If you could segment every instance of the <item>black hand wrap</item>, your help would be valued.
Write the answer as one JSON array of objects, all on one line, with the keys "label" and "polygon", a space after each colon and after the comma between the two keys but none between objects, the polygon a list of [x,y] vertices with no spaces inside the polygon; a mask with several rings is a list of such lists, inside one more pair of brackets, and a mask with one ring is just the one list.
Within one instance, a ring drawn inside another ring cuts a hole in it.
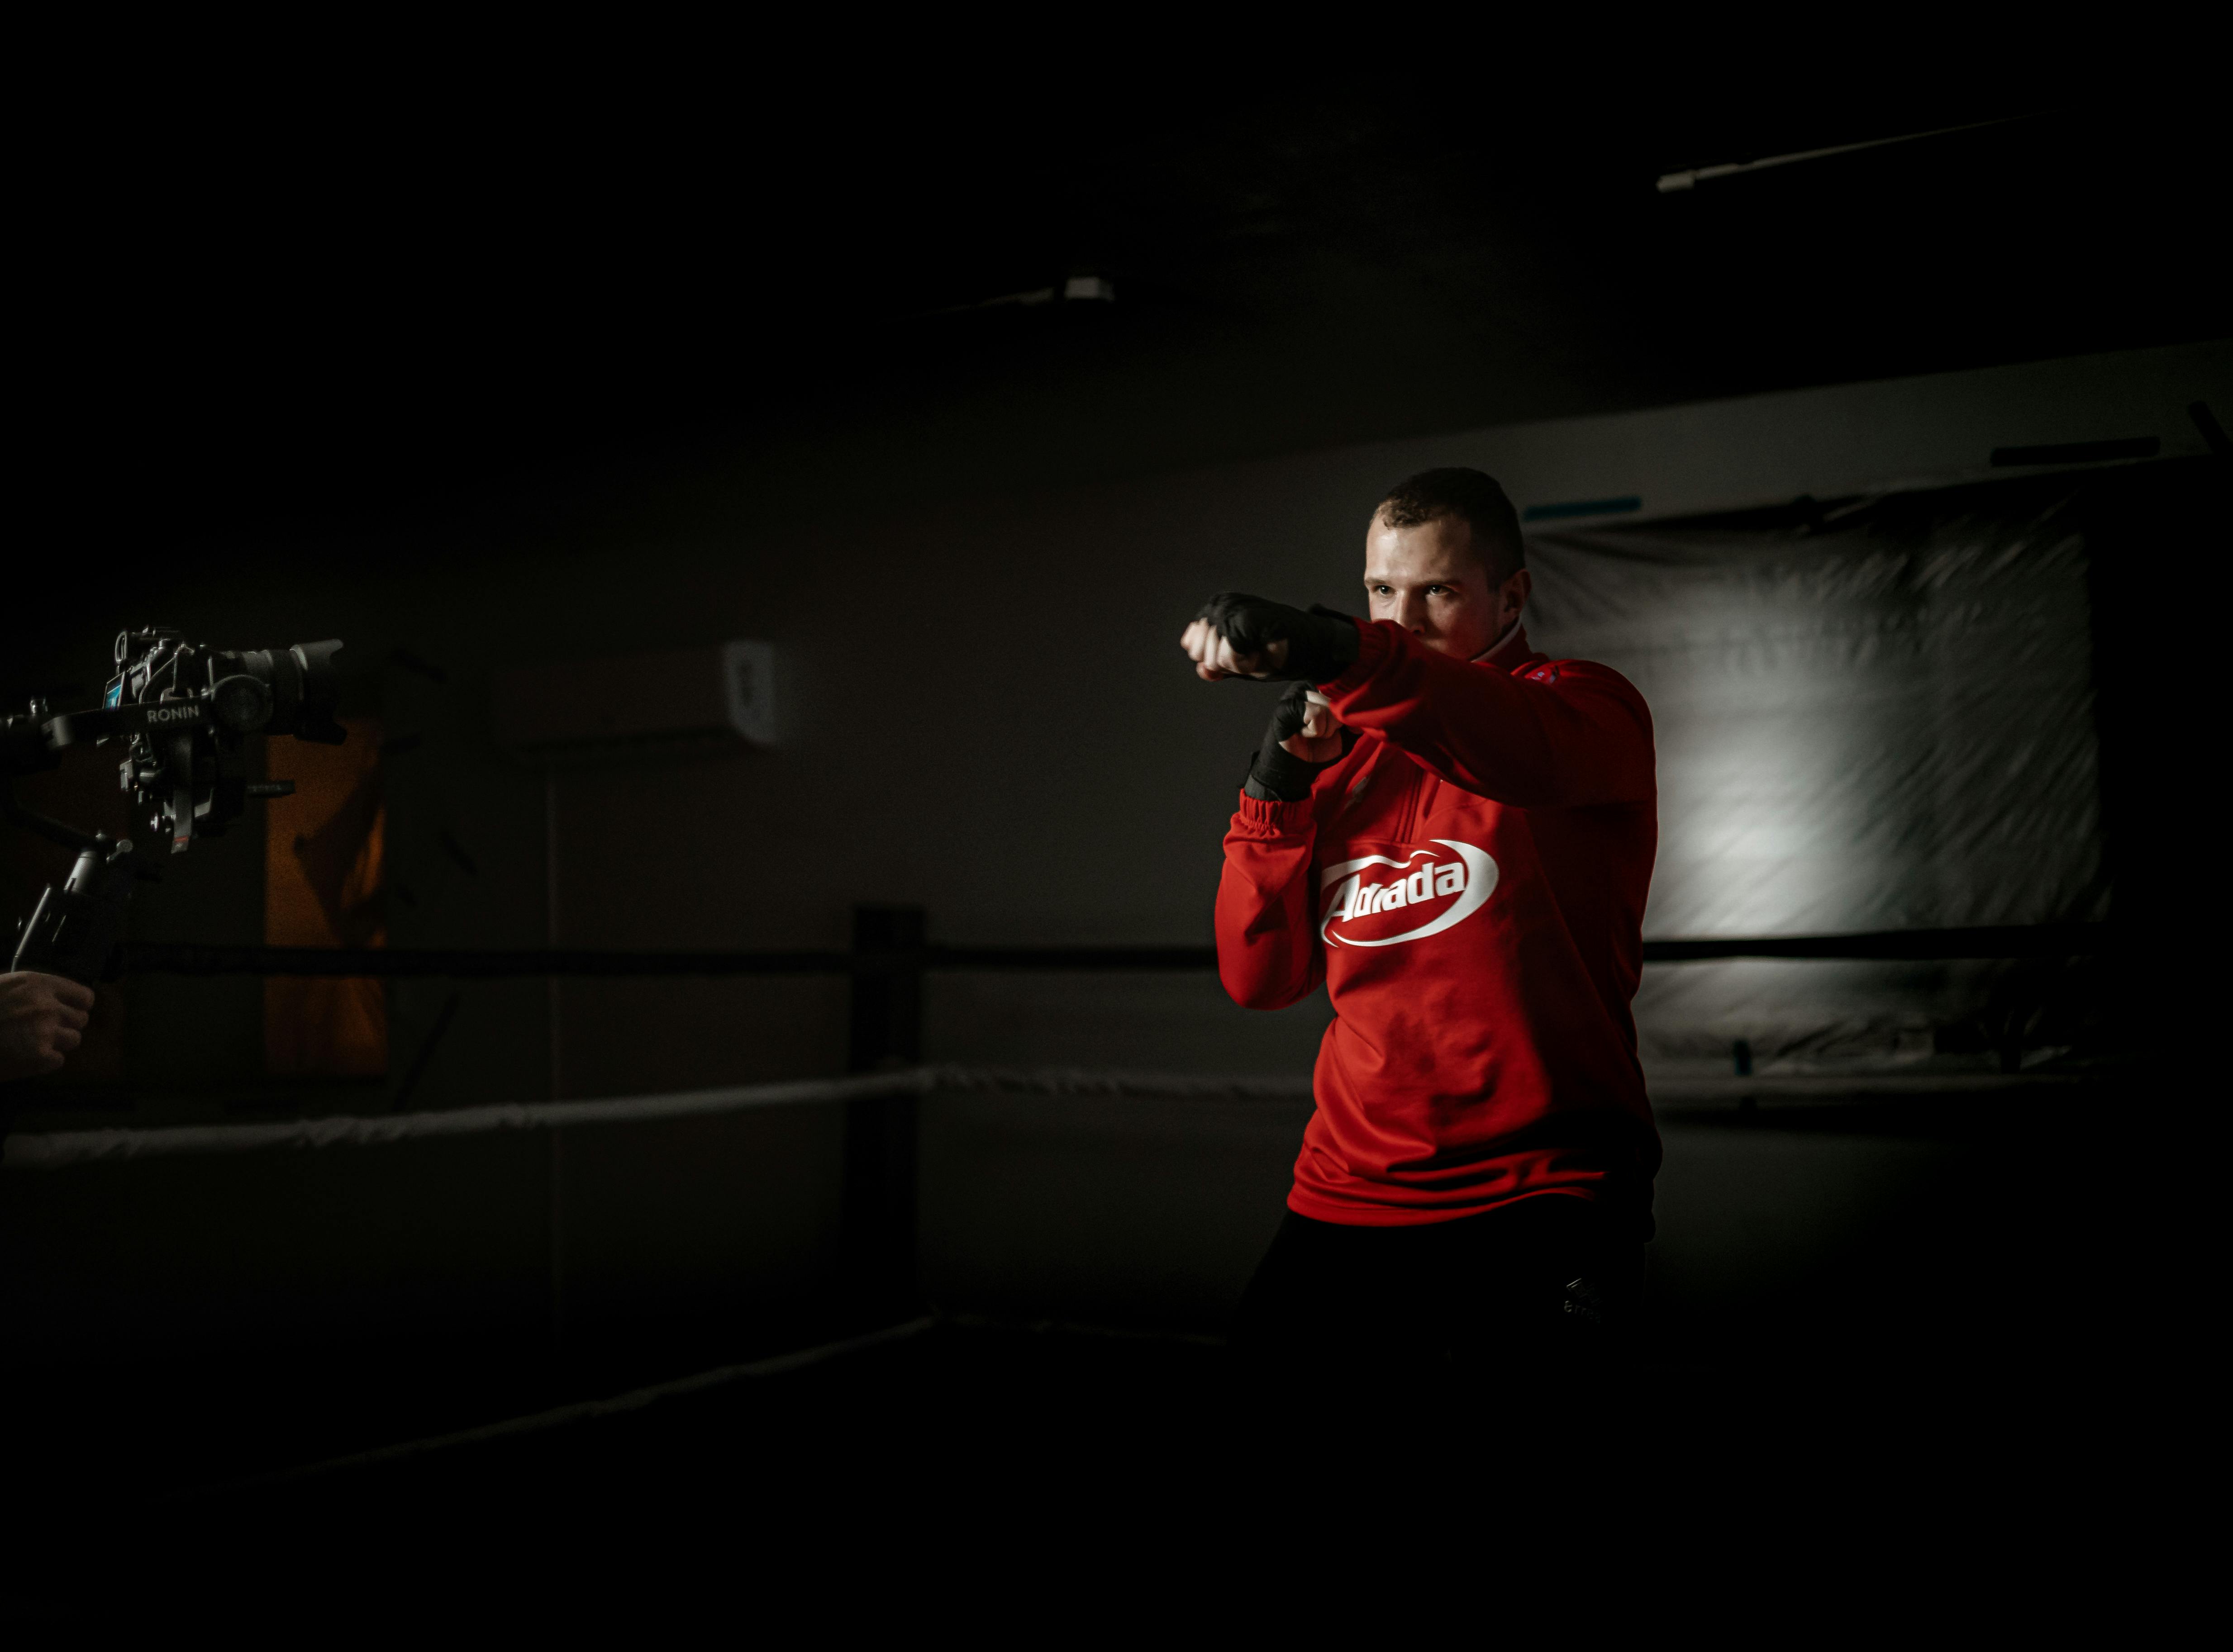
[{"label": "black hand wrap", "polygon": [[1260,655],[1271,642],[1284,640],[1289,644],[1284,667],[1258,673],[1268,680],[1325,683],[1340,675],[1357,656],[1360,646],[1355,622],[1347,616],[1319,606],[1305,611],[1243,594],[1224,593],[1212,598],[1195,617],[1211,625],[1240,655]]},{"label": "black hand wrap", "polygon": [[1288,752],[1281,743],[1302,732],[1311,708],[1307,699],[1308,684],[1293,682],[1275,704],[1261,748],[1253,755],[1251,769],[1243,789],[1246,796],[1261,801],[1298,802],[1308,797],[1317,776],[1332,764],[1308,762]]}]

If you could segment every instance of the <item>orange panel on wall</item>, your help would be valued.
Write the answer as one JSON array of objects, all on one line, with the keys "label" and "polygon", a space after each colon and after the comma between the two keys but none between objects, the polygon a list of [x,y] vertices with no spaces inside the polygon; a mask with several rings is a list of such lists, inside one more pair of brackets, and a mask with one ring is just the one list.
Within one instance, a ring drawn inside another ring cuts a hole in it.
[{"label": "orange panel on wall", "polygon": [[[344,719],[349,738],[338,747],[277,738],[266,743],[267,776],[296,782],[295,797],[267,804],[265,939],[268,945],[321,947],[384,946],[387,936],[382,893],[384,817],[377,721]],[[374,979],[270,978],[264,986],[266,1069],[273,1075],[373,1078],[385,1073],[387,1062],[387,1011],[382,983]]]}]

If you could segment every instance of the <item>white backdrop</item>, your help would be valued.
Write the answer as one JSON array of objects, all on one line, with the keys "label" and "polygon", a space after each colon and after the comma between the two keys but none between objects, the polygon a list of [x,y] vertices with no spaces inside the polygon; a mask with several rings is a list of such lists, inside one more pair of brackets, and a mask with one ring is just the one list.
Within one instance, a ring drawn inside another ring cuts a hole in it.
[{"label": "white backdrop", "polygon": [[[2097,919],[2106,916],[2086,552],[2065,483],[2034,478],[1861,501],[1802,524],[1793,514],[1542,536],[1530,543],[1538,593],[1531,635],[1540,648],[1612,664],[1637,683],[1653,709],[1659,763],[1661,844],[1645,927],[1650,938],[1777,936]],[[1649,1055],[1720,1059],[1742,1037],[1767,1060],[1885,1059],[1929,1054],[1932,1029],[1982,1010],[2002,970],[1980,966],[1737,961],[1652,970],[1637,1009]]]}]

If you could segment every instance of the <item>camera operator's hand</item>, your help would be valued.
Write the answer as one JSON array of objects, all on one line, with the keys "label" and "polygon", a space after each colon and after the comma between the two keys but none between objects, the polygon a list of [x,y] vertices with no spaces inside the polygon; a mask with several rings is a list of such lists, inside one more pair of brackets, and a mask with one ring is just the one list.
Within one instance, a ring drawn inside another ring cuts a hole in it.
[{"label": "camera operator's hand", "polygon": [[1307,684],[1298,682],[1292,684],[1276,703],[1261,746],[1254,756],[1245,788],[1247,795],[1259,800],[1299,802],[1309,797],[1318,773],[1343,757],[1347,747],[1342,727],[1323,700],[1314,698]]},{"label": "camera operator's hand", "polygon": [[51,974],[27,971],[0,973],[0,1082],[51,1073],[62,1067],[68,1054],[78,1048],[94,1003],[94,991],[78,982]]},{"label": "camera operator's hand", "polygon": [[1210,682],[1227,676],[1325,683],[1340,675],[1357,657],[1360,646],[1354,621],[1327,610],[1301,610],[1244,594],[1225,593],[1212,598],[1182,634],[1182,647],[1194,661],[1198,676]]}]

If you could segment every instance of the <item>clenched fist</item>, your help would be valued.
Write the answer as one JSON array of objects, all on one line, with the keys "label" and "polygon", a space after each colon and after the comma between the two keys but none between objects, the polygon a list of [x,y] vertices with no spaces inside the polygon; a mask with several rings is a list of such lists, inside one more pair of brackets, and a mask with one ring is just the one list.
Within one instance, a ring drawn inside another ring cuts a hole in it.
[{"label": "clenched fist", "polygon": [[79,1047],[95,999],[92,989],[61,976],[26,971],[0,973],[0,1082],[51,1073],[62,1067],[68,1054]]},{"label": "clenched fist", "polygon": [[1345,755],[1350,737],[1334,717],[1325,699],[1303,682],[1292,683],[1275,706],[1262,744],[1254,756],[1244,790],[1258,800],[1299,801],[1310,796],[1318,773]]},{"label": "clenched fist", "polygon": [[1357,657],[1359,645],[1355,621],[1329,610],[1302,610],[1240,593],[1225,593],[1210,599],[1182,636],[1182,646],[1204,681],[1231,676],[1324,683],[1339,676]]}]

